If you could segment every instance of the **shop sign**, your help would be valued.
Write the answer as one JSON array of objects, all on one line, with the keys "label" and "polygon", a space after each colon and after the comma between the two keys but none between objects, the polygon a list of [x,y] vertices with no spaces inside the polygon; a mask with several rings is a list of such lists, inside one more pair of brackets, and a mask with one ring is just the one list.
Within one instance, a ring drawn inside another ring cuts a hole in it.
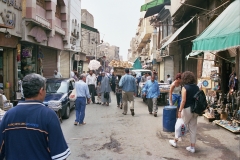
[{"label": "shop sign", "polygon": [[[4,24],[1,25],[8,27],[15,28],[16,20],[16,13],[15,13],[9,9],[7,9],[3,7],[2,7],[0,11],[0,16]],[[0,2],[5,3],[8,5],[5,7],[11,7],[19,11],[22,11],[21,2],[21,1],[17,3],[17,1],[15,0],[4,0],[0,1]],[[1,6],[3,6],[2,3]]]},{"label": "shop sign", "polygon": [[74,60],[77,61],[81,60],[80,59],[80,56],[77,54],[74,55]]}]

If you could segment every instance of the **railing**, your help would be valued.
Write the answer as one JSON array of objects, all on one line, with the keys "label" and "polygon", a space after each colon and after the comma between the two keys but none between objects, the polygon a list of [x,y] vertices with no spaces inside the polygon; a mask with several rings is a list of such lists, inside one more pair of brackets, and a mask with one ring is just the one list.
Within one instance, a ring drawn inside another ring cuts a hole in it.
[{"label": "railing", "polygon": [[37,15],[36,16],[36,21],[48,27],[49,29],[51,27],[49,21],[48,20]]},{"label": "railing", "polygon": [[55,26],[55,31],[63,35],[65,35],[65,31],[61,28],[57,26]]}]

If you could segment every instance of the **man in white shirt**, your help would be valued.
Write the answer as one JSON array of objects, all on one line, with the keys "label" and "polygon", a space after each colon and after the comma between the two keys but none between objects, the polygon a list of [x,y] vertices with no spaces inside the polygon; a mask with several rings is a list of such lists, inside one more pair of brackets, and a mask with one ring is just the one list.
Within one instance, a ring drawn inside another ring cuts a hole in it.
[{"label": "man in white shirt", "polygon": [[74,78],[75,74],[73,69],[70,73],[70,78]]},{"label": "man in white shirt", "polygon": [[56,70],[54,72],[54,76],[53,74],[54,78],[62,78],[62,77],[61,73]]},{"label": "man in white shirt", "polygon": [[167,81],[170,85],[172,82],[172,80],[169,74],[167,76]]},{"label": "man in white shirt", "polygon": [[90,69],[89,74],[86,79],[86,82],[88,86],[90,95],[91,95],[91,99],[94,104],[95,102],[96,88],[96,79],[97,81],[95,74],[94,75],[92,69],[91,71]]}]

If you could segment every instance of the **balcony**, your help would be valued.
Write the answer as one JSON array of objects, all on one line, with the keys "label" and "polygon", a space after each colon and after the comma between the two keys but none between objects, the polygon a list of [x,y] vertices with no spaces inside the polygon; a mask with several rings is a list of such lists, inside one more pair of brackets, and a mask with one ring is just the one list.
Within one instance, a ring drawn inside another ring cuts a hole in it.
[{"label": "balcony", "polygon": [[65,32],[63,29],[57,26],[55,26],[55,31],[60,34],[65,36],[66,33]]},{"label": "balcony", "polygon": [[36,17],[36,21],[44,25],[49,28],[51,28],[51,26],[48,20],[44,18],[37,15]]},{"label": "balcony", "polygon": [[139,39],[138,41],[140,42],[138,46],[137,45],[137,50],[139,51],[144,48],[145,48],[146,45],[149,41],[152,35],[154,29],[153,28],[150,24],[149,19],[144,19],[144,23],[143,21],[144,25],[143,32],[142,31],[140,37],[139,35]]}]

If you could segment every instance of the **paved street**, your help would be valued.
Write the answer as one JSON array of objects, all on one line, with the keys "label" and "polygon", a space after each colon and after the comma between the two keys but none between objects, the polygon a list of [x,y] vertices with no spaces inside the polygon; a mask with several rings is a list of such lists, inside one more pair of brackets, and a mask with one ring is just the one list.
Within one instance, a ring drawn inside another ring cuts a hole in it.
[{"label": "paved street", "polygon": [[168,140],[174,137],[174,133],[167,133],[162,131],[162,116],[163,106],[159,107],[158,118],[148,114],[147,108],[140,98],[135,98],[135,111],[136,115],[132,117],[129,112],[126,116],[122,115],[122,110],[116,107],[115,95],[111,94],[113,102],[108,106],[103,106],[95,104],[87,105],[86,112],[86,116],[85,120],[87,124],[83,126],[75,126],[73,125],[75,118],[75,111],[73,110],[69,119],[63,121],[62,128],[67,142],[71,150],[71,154],[69,160],[87,159],[106,160],[110,160],[147,159],[173,160],[184,159],[204,159],[213,160],[217,159],[228,160],[240,160],[240,136],[231,133],[217,126],[215,126],[205,120],[201,117],[198,118],[198,131],[196,147],[196,153],[192,154],[185,150],[185,148],[189,143],[189,134],[187,134],[179,144],[177,148],[174,148],[169,145]]}]

